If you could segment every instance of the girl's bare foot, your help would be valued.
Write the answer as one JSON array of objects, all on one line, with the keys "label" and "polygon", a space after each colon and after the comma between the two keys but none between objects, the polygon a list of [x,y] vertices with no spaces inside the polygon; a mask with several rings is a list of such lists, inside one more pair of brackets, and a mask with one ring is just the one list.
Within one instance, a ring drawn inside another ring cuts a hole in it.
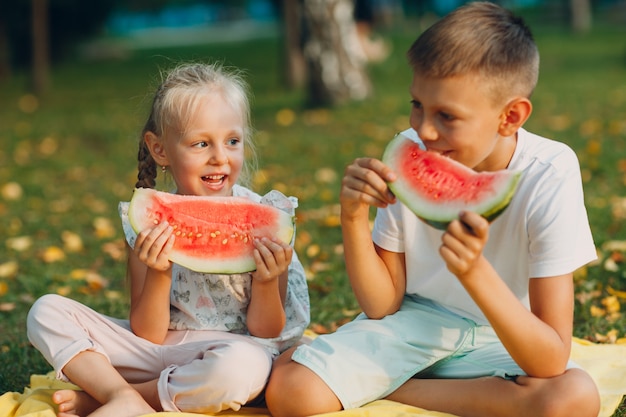
[{"label": "girl's bare foot", "polygon": [[84,391],[66,390],[60,390],[53,393],[52,398],[53,402],[58,405],[58,411],[59,409],[58,417],[86,416],[98,408],[101,404]]},{"label": "girl's bare foot", "polygon": [[82,391],[78,391],[66,390],[58,391],[53,394],[53,400],[59,407],[58,417],[108,417],[112,416],[121,417],[135,417],[155,412],[146,402],[136,390],[129,388],[129,389],[119,392],[106,403],[102,405],[88,394]]}]

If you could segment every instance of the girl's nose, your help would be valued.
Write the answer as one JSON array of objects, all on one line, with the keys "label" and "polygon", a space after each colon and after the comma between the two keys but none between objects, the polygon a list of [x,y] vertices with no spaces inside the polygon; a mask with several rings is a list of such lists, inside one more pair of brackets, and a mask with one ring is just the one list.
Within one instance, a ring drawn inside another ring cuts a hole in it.
[{"label": "girl's nose", "polygon": [[209,159],[209,163],[215,165],[223,165],[227,163],[228,163],[228,156],[226,152],[222,147],[218,146],[217,146],[212,149],[211,154]]}]

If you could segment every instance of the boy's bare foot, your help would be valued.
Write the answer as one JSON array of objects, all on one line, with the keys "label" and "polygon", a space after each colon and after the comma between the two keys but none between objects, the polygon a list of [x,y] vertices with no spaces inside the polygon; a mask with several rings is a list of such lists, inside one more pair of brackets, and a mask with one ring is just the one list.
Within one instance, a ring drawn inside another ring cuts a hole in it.
[{"label": "boy's bare foot", "polygon": [[155,410],[148,405],[138,392],[133,389],[129,389],[119,393],[108,402],[102,405],[96,400],[84,391],[65,390],[61,390],[54,393],[52,398],[54,403],[58,405],[59,410],[58,417],[107,417],[111,416],[122,417],[135,417],[155,412]]}]

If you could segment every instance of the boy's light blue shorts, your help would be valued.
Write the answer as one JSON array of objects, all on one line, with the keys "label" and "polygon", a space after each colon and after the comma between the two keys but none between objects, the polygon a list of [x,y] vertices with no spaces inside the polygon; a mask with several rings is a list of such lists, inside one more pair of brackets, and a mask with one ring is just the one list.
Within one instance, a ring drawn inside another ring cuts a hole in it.
[{"label": "boy's light blue shorts", "polygon": [[[371,320],[361,314],[353,321],[343,326],[334,333],[319,336],[309,345],[302,345],[294,352],[292,359],[314,371],[330,388],[337,396],[345,409],[355,408],[390,394],[411,378],[474,378],[488,376],[510,378],[526,374],[512,359],[490,326],[479,325],[425,299],[407,295],[399,312],[379,320]],[[571,362],[569,367],[577,367]]]}]

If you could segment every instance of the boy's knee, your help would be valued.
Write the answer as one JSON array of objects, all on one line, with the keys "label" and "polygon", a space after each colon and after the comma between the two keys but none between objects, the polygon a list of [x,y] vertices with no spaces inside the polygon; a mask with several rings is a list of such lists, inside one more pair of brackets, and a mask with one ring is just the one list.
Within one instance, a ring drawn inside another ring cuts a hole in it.
[{"label": "boy's knee", "polygon": [[342,410],[341,403],[327,385],[314,373],[306,367],[290,360],[286,361],[280,358],[272,371],[266,390],[266,402],[272,416],[277,417],[300,417]]},{"label": "boy's knee", "polygon": [[600,410],[600,398],[599,393],[595,384],[591,377],[584,371],[579,369],[570,369],[564,374],[553,379],[550,388],[537,390],[530,401],[533,403],[534,415],[538,417],[596,417]]}]

